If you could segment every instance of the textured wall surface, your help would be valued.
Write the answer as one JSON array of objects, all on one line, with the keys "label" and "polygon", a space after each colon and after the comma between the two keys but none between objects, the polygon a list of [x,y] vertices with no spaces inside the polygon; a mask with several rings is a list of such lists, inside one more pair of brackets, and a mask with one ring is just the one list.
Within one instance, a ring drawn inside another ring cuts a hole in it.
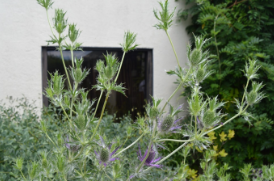
[{"label": "textured wall surface", "polygon": [[[83,46],[96,47],[119,47],[119,43],[122,42],[124,31],[130,30],[138,34],[137,39],[137,43],[143,48],[153,48],[154,74],[154,95],[159,98],[167,99],[176,87],[173,83],[175,81],[175,77],[168,76],[164,71],[172,69],[176,66],[176,60],[168,40],[164,32],[153,27],[157,22],[153,14],[153,9],[160,8],[156,0],[56,0],[55,1],[53,8],[63,8],[67,13],[68,23],[76,23],[82,32],[78,42],[83,42]],[[45,41],[49,39],[50,31],[46,16],[46,11],[34,0],[0,0],[0,96],[0,100],[7,96],[20,97],[23,95],[30,99],[35,99],[38,107],[42,107],[41,47],[47,45]],[[180,60],[181,65],[186,65],[186,46],[188,41],[188,37],[185,31],[186,24],[174,22],[173,26],[169,31]],[[184,6],[183,1],[177,2],[170,0],[170,9],[172,10],[176,5],[178,10]],[[51,19],[54,13],[54,9],[50,9],[49,14]],[[175,103],[178,99],[175,97],[172,102]]]}]

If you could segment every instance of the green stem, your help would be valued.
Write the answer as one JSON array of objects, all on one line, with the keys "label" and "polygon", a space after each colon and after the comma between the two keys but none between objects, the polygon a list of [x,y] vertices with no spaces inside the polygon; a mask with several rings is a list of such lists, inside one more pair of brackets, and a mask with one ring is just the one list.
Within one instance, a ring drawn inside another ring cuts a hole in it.
[{"label": "green stem", "polygon": [[[193,141],[192,139],[190,140],[189,140],[176,149],[168,155],[159,161],[154,164],[159,164],[166,160],[167,159],[178,151],[185,146],[188,142]],[[153,167],[150,167],[146,169],[145,172],[146,172],[152,168]]]},{"label": "green stem", "polygon": [[71,122],[71,120],[67,114],[61,102],[59,102],[60,106],[62,109],[65,115],[70,122]]},{"label": "green stem", "polygon": [[180,88],[183,82],[181,82],[172,94],[167,101],[161,111],[160,114],[163,112],[168,103],[175,94]]},{"label": "green stem", "polygon": [[116,157],[131,147],[139,141],[144,135],[144,132],[141,136],[128,146],[119,152],[120,153],[114,154],[116,155],[112,157]]},{"label": "green stem", "polygon": [[[74,61],[73,52],[73,48],[72,46],[70,50],[71,52],[71,58],[72,66],[74,69]],[[70,45],[73,46],[73,45],[74,44]]]},{"label": "green stem", "polygon": [[24,175],[22,171],[23,170],[20,170],[21,174],[26,181],[27,181],[27,180]]},{"label": "green stem", "polygon": [[121,147],[123,147],[128,140],[129,137],[127,136],[126,140],[124,142]]},{"label": "green stem", "polygon": [[250,79],[248,79],[247,82],[246,87],[245,85],[244,93],[242,98],[241,105],[243,104],[244,98],[247,91],[247,88],[249,84]]},{"label": "green stem", "polygon": [[161,139],[156,142],[159,142],[169,141],[174,142],[188,142],[188,140],[183,140],[169,139]]},{"label": "green stem", "polygon": [[122,60],[121,60],[120,64],[117,75],[114,81],[115,83],[117,80],[119,75],[123,62],[126,52],[123,52]]},{"label": "green stem", "polygon": [[181,67],[179,63],[178,57],[175,49],[172,41],[170,37],[168,32],[167,31],[166,29],[165,31],[167,35],[171,45],[174,53],[177,61],[178,67]]},{"label": "green stem", "polygon": [[231,121],[242,114],[242,111],[232,117],[224,123],[223,124],[216,127],[208,131],[207,131],[201,135],[203,136],[213,131],[218,129]]},{"label": "green stem", "polygon": [[52,142],[54,146],[57,146],[50,137],[47,133],[45,133],[49,140]]},{"label": "green stem", "polygon": [[95,110],[93,114],[93,116],[91,120],[93,120],[96,114],[100,101],[103,94],[103,91],[101,91],[97,104]]},{"label": "green stem", "polygon": [[150,153],[152,144],[153,142],[153,138],[152,138],[149,144],[147,153],[145,157],[141,163],[138,167],[136,172],[138,173],[141,168],[145,162],[148,157]]},{"label": "green stem", "polygon": [[[69,86],[69,87],[72,92],[72,86],[71,85],[69,76],[67,70],[64,59],[62,49],[61,44],[59,44],[59,49],[61,56],[62,61],[64,68],[67,78],[67,79]],[[59,40],[60,38],[60,33],[59,35]]]},{"label": "green stem", "polygon": [[48,14],[48,10],[46,10],[47,18],[51,31],[53,36],[54,36],[54,35],[51,24],[50,23]]},{"label": "green stem", "polygon": [[105,171],[104,169],[104,171],[106,176],[112,181],[114,181]]},{"label": "green stem", "polygon": [[95,135],[98,128],[101,122],[103,115],[107,102],[110,92],[108,92],[106,96],[102,111],[101,112],[100,118],[97,124],[92,136],[90,140],[92,140]]}]

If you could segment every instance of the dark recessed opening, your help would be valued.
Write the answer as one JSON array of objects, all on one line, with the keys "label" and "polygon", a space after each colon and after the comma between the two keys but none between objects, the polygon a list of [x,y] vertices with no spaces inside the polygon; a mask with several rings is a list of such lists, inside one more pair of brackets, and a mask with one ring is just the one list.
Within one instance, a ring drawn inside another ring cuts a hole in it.
[{"label": "dark recessed opening", "polygon": [[[117,92],[112,92],[107,103],[106,109],[109,114],[115,114],[119,117],[124,115],[130,112],[133,118],[136,117],[138,112],[143,114],[145,104],[150,100],[153,93],[153,76],[152,49],[136,49],[136,50],[128,52],[125,57],[117,83],[120,84],[121,82],[126,89],[125,93],[127,97]],[[88,96],[91,100],[99,98],[100,92],[91,87],[96,84],[96,78],[98,74],[94,68],[97,60],[104,60],[103,54],[109,53],[116,55],[120,61],[123,53],[121,48],[83,48],[83,51],[74,51],[74,57],[84,59],[83,66],[91,71],[88,76],[80,86],[90,91]],[[47,81],[50,77],[48,73],[54,73],[57,69],[60,74],[66,75],[65,74],[60,54],[55,47],[42,47],[42,65],[43,89],[44,91],[47,85]],[[71,66],[71,55],[70,51],[63,51],[65,62],[67,67]],[[48,106],[49,104],[47,97],[43,96],[43,102],[44,106]],[[101,98],[99,109],[103,105],[104,97]],[[97,116],[101,112],[98,109]]]}]

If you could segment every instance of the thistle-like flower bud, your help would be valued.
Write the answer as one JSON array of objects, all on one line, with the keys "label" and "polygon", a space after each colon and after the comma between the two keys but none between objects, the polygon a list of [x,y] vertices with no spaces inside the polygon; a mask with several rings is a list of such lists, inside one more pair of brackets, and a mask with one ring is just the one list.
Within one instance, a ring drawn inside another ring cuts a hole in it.
[{"label": "thistle-like flower bud", "polygon": [[68,35],[69,38],[72,43],[74,43],[76,41],[80,34],[80,32],[77,28],[76,30],[76,24],[69,24]]},{"label": "thistle-like flower bud", "polygon": [[104,73],[107,79],[109,80],[113,78],[113,76],[114,76],[112,67],[108,66],[106,66],[105,69]]},{"label": "thistle-like flower bud", "polygon": [[251,92],[247,94],[246,98],[248,105],[250,105],[254,104],[258,95],[257,92],[253,91],[251,91]]},{"label": "thistle-like flower bud", "polygon": [[45,169],[49,168],[48,167],[48,162],[46,158],[43,158],[42,161],[42,167]]},{"label": "thistle-like flower bud", "polygon": [[155,16],[158,21],[159,19],[159,23],[154,26],[158,29],[161,29],[165,31],[167,31],[169,27],[173,26],[172,25],[173,19],[172,19],[174,15],[176,7],[175,9],[174,7],[174,10],[170,13],[168,9],[168,0],[164,0],[166,1],[164,3],[160,2],[159,3],[161,7],[161,11],[157,12],[159,11],[154,10],[153,13],[154,11],[154,16]]},{"label": "thistle-like flower bud", "polygon": [[23,167],[23,158],[17,158],[16,161],[16,165],[17,169],[21,171]]},{"label": "thistle-like flower bud", "polygon": [[61,136],[60,132],[57,136],[57,142],[59,146],[62,146],[63,144],[62,134]]},{"label": "thistle-like flower bud", "polygon": [[47,128],[46,124],[44,120],[41,120],[40,122],[41,126],[41,130],[45,133],[47,132]]},{"label": "thistle-like flower bud", "polygon": [[46,88],[45,93],[46,91],[46,96],[51,99],[52,99],[54,95],[52,89],[50,88]]},{"label": "thistle-like flower bud", "polygon": [[200,69],[197,71],[196,78],[197,82],[202,82],[204,78],[205,74],[205,70],[204,69]]},{"label": "thistle-like flower bud", "polygon": [[52,0],[37,0],[38,4],[39,4],[47,10],[50,8],[51,8],[52,4],[53,4]]},{"label": "thistle-like flower bud", "polygon": [[134,50],[138,45],[139,44],[135,44],[136,38],[136,34],[133,33],[129,31],[127,31],[126,33],[125,31],[124,38],[124,42],[121,44],[120,45],[122,46],[123,50],[125,53],[131,50]]},{"label": "thistle-like flower bud", "polygon": [[34,162],[32,163],[32,167],[30,171],[29,172],[29,176],[31,179],[32,180],[36,177],[38,168],[38,163]]},{"label": "thistle-like flower bud", "polygon": [[55,12],[55,17],[53,19],[54,23],[54,27],[59,34],[63,33],[65,29],[67,26],[67,19],[65,19],[65,16],[66,12],[65,12],[61,9],[56,9]]},{"label": "thistle-like flower bud", "polygon": [[54,94],[58,96],[59,95],[61,94],[64,88],[64,82],[63,77],[62,75],[58,75],[58,71],[56,71],[53,75],[51,74],[50,73],[51,79],[49,82],[49,88],[51,88]]},{"label": "thistle-like flower bud", "polygon": [[207,110],[204,115],[203,118],[203,122],[206,126],[210,126],[215,120],[215,112],[211,110]]},{"label": "thistle-like flower bud", "polygon": [[196,66],[197,65],[201,62],[202,54],[201,50],[195,48],[191,53],[189,58],[192,65],[192,66]]},{"label": "thistle-like flower bud", "polygon": [[159,111],[157,107],[154,107],[150,108],[149,114],[150,118],[154,119],[159,115]]},{"label": "thistle-like flower bud", "polygon": [[80,83],[82,79],[82,72],[81,68],[76,68],[75,75],[75,81],[78,83]]},{"label": "thistle-like flower bud", "polygon": [[83,130],[87,127],[86,126],[87,121],[85,116],[81,114],[79,115],[78,116],[75,122],[78,128],[78,129]]},{"label": "thistle-like flower bud", "polygon": [[56,164],[59,171],[62,172],[64,171],[65,167],[65,158],[64,157],[59,155],[58,157],[57,155],[57,160]]},{"label": "thistle-like flower bud", "polygon": [[159,128],[161,132],[165,132],[169,130],[170,130],[170,129],[173,125],[173,121],[174,123],[172,116],[168,115],[168,116],[164,118],[164,119],[160,125]]},{"label": "thistle-like flower bud", "polygon": [[108,162],[110,157],[109,154],[110,154],[108,149],[104,148],[102,148],[99,154],[100,154],[100,160],[104,163]]}]

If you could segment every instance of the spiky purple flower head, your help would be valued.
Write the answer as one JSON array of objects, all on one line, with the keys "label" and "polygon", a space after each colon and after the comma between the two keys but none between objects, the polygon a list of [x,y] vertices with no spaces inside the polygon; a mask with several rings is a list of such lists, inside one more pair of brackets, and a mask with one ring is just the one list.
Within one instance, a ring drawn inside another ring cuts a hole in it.
[{"label": "spiky purple flower head", "polygon": [[183,118],[181,118],[174,120],[174,118],[170,115],[168,115],[164,118],[158,119],[158,131],[161,133],[166,133],[173,132],[173,133],[177,131],[179,128],[180,130],[182,126],[178,125],[179,121]]},{"label": "spiky purple flower head", "polygon": [[80,148],[80,145],[77,145],[70,143],[69,138],[69,136],[67,136],[65,142],[65,144],[66,148],[73,152],[77,152]]},{"label": "spiky purple flower head", "polygon": [[119,148],[118,146],[113,152],[110,151],[112,146],[112,144],[109,144],[107,147],[102,137],[100,135],[101,144],[100,142],[101,148],[99,152],[97,152],[95,151],[96,156],[99,161],[100,164],[102,164],[106,167],[109,163],[118,159],[120,158],[114,157],[113,156]]},{"label": "spiky purple flower head", "polygon": [[148,152],[148,148],[146,151],[144,155],[142,156],[141,150],[139,145],[139,150],[138,157],[141,162],[144,160],[147,155],[148,154],[149,154],[146,160],[145,160],[144,164],[147,166],[159,168],[163,167],[161,165],[153,164],[156,162],[160,160],[161,158],[162,157],[156,158],[155,159],[156,153],[153,149],[153,148],[152,146],[149,153]]}]

